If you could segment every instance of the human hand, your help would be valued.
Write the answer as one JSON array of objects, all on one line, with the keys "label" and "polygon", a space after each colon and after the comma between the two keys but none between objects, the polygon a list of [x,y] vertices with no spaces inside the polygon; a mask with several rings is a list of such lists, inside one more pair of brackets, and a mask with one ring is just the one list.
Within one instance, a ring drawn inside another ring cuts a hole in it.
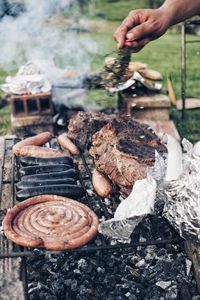
[{"label": "human hand", "polygon": [[140,50],[150,41],[158,38],[166,32],[170,25],[169,19],[167,13],[160,8],[158,9],[146,9],[132,10],[115,32],[114,37],[118,44],[118,48],[122,48],[125,46],[130,46],[133,52],[137,52]]}]

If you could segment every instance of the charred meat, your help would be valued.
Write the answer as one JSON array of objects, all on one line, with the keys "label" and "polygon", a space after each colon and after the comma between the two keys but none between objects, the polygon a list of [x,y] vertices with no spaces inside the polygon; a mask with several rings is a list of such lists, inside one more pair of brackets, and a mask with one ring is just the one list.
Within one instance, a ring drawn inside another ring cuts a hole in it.
[{"label": "charred meat", "polygon": [[71,118],[68,127],[68,131],[67,135],[76,145],[79,149],[83,151],[90,146],[91,142],[92,135],[96,132],[100,130],[103,126],[110,122],[110,120],[114,118],[114,115],[106,115],[103,113],[102,113],[79,112]]},{"label": "charred meat", "polygon": [[147,125],[137,123],[131,117],[125,116],[119,116],[113,119],[98,132],[95,133],[92,138],[92,145],[89,152],[94,159],[95,164],[98,171],[108,176],[115,184],[121,188],[122,194],[127,195],[131,192],[133,185],[135,181],[146,177],[146,167],[153,165],[155,158],[155,150],[159,152],[165,152],[166,150],[165,146],[161,144],[160,140],[153,131],[149,129]]}]

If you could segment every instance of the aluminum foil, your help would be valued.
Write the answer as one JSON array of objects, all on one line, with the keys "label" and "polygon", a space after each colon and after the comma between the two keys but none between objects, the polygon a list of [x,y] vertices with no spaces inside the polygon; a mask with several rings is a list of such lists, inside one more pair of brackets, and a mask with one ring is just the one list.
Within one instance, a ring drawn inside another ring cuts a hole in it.
[{"label": "aluminum foil", "polygon": [[185,138],[182,143],[183,147],[186,152],[183,155],[183,171],[180,177],[176,180],[172,181],[168,183],[165,189],[165,195],[166,195],[164,208],[163,212],[163,216],[167,218],[172,225],[179,233],[183,238],[191,240],[193,242],[200,244],[200,154],[196,149],[196,145],[194,146],[188,141]]},{"label": "aluminum foil", "polygon": [[130,236],[135,228],[139,223],[145,216],[154,212],[154,203],[156,192],[156,181],[150,176],[146,176],[148,177],[142,180],[137,180],[134,185],[131,193],[126,199],[121,202],[116,211],[113,218],[109,220],[102,222],[99,227],[99,232],[108,237],[119,240],[121,242],[129,242]]},{"label": "aluminum foil", "polygon": [[147,179],[137,181],[134,185],[131,193],[119,206],[116,211],[113,219],[102,222],[98,231],[107,236],[125,242],[130,241],[130,236],[134,229],[145,216],[150,213],[162,214],[171,224],[182,237],[193,242],[200,244],[200,141],[193,146],[190,142],[185,139],[182,141],[184,152],[183,154],[179,142],[167,134],[167,144],[168,154],[165,158],[156,153],[155,158],[155,165],[147,170]]}]

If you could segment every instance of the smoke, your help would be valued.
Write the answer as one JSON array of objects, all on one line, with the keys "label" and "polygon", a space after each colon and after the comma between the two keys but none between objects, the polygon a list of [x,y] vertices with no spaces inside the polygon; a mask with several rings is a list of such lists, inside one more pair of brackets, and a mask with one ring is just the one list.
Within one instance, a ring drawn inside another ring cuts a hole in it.
[{"label": "smoke", "polygon": [[[68,30],[67,20],[75,20],[73,26],[80,26],[80,15],[78,1],[74,0],[24,0],[24,11],[17,17],[4,16],[0,22],[0,43],[1,47],[0,60],[0,68],[6,71],[17,69],[20,65],[25,63],[30,60],[38,59],[53,60],[57,66],[68,69],[75,69],[79,76],[88,72],[90,68],[90,60],[91,54],[97,51],[96,43],[91,39],[88,33],[80,34],[74,30]],[[64,25],[61,21],[56,23],[51,20],[56,17],[59,18],[60,15],[64,15],[65,19]]]}]

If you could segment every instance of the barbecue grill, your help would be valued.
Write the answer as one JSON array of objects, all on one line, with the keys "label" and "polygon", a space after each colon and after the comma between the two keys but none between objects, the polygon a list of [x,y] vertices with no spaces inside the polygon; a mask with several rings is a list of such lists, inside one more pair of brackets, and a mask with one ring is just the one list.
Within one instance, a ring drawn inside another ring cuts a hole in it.
[{"label": "barbecue grill", "polygon": [[[138,249],[142,247],[146,247],[150,245],[161,246],[176,244],[180,246],[184,249],[183,241],[165,219],[160,216],[146,217],[150,226],[150,230],[151,234],[149,239],[147,230],[143,224],[139,225],[131,236],[131,243],[125,244],[118,242],[113,242],[99,234],[97,236],[93,241],[86,245],[77,249],[59,252],[34,249],[30,249],[18,246],[7,240],[5,236],[0,235],[0,242],[1,248],[0,259],[0,269],[4,273],[11,272],[16,258],[21,258],[21,279],[23,283],[24,295],[24,299],[29,299],[28,289],[27,258],[36,258],[41,259],[46,256],[55,257],[62,254],[73,253],[77,254],[80,257],[85,254],[96,253],[100,261],[102,253],[122,251],[131,254],[134,249]],[[14,206],[16,202],[15,193],[15,185],[19,180],[19,160],[12,152],[12,147],[19,140],[14,137],[1,138],[0,149],[0,157],[1,161],[0,176],[0,208],[2,211]],[[92,190],[91,176],[92,162],[88,155],[82,153],[77,157],[80,174],[79,181],[86,192],[86,196],[80,200],[87,205],[97,214],[100,219],[104,218],[108,219],[112,217],[114,211],[117,206],[117,200],[119,196],[118,192],[115,188],[111,196],[106,200],[96,195]],[[141,236],[145,236],[148,238],[141,240]],[[55,143],[49,146],[55,146]]]}]

